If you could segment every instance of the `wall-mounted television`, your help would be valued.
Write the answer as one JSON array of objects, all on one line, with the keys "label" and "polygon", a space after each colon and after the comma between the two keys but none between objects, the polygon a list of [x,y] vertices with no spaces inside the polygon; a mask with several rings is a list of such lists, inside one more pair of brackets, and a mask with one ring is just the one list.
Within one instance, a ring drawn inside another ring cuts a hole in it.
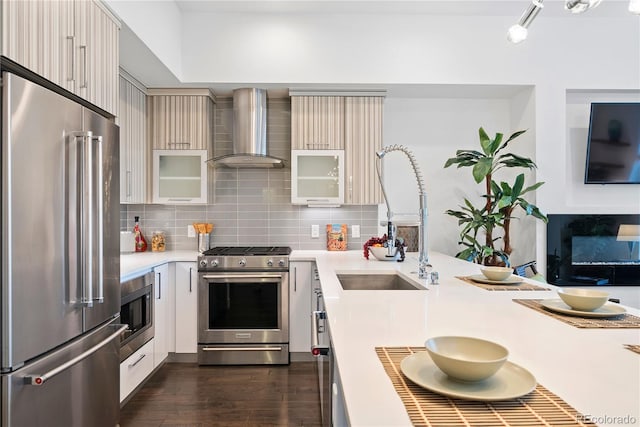
[{"label": "wall-mounted television", "polygon": [[592,103],[591,107],[584,183],[589,184],[640,184],[640,102],[636,103]]}]

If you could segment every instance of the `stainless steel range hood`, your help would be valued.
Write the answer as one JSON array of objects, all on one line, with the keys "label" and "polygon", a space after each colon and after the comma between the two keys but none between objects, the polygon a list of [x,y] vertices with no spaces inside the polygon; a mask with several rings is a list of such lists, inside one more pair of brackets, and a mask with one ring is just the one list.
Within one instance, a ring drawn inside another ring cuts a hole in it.
[{"label": "stainless steel range hood", "polygon": [[224,155],[207,160],[217,166],[236,168],[284,168],[284,160],[267,155],[267,90],[254,88],[241,88],[233,91],[233,154]]}]

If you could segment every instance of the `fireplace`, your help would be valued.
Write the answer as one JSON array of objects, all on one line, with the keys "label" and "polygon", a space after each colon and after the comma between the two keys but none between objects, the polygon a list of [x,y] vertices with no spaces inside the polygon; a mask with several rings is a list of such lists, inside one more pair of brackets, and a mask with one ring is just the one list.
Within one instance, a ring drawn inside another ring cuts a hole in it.
[{"label": "fireplace", "polygon": [[616,214],[602,215],[568,214],[559,215],[548,215],[547,234],[547,279],[550,283],[560,286],[573,286],[640,285],[640,215]]}]

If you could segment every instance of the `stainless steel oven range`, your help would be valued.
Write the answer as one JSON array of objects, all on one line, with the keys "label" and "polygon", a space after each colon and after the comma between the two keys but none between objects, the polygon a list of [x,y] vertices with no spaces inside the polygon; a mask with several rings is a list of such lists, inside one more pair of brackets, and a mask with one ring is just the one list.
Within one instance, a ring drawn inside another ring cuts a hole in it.
[{"label": "stainless steel oven range", "polygon": [[287,247],[214,247],[198,257],[198,363],[202,365],[289,364],[289,331],[288,318],[289,296],[288,292],[289,256],[291,249]]}]

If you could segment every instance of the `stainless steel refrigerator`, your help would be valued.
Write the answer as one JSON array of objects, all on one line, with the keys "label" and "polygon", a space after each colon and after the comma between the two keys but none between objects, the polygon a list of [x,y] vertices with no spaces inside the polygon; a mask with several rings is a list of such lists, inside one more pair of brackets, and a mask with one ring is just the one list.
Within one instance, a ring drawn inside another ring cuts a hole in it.
[{"label": "stainless steel refrigerator", "polygon": [[119,345],[122,326],[118,325],[120,305],[119,255],[119,129],[111,121],[69,98],[4,70],[1,76],[2,99],[0,108],[2,141],[1,162],[2,185],[0,194],[2,207],[1,252],[1,318],[1,404],[0,420],[2,426],[115,426],[119,417]]}]

